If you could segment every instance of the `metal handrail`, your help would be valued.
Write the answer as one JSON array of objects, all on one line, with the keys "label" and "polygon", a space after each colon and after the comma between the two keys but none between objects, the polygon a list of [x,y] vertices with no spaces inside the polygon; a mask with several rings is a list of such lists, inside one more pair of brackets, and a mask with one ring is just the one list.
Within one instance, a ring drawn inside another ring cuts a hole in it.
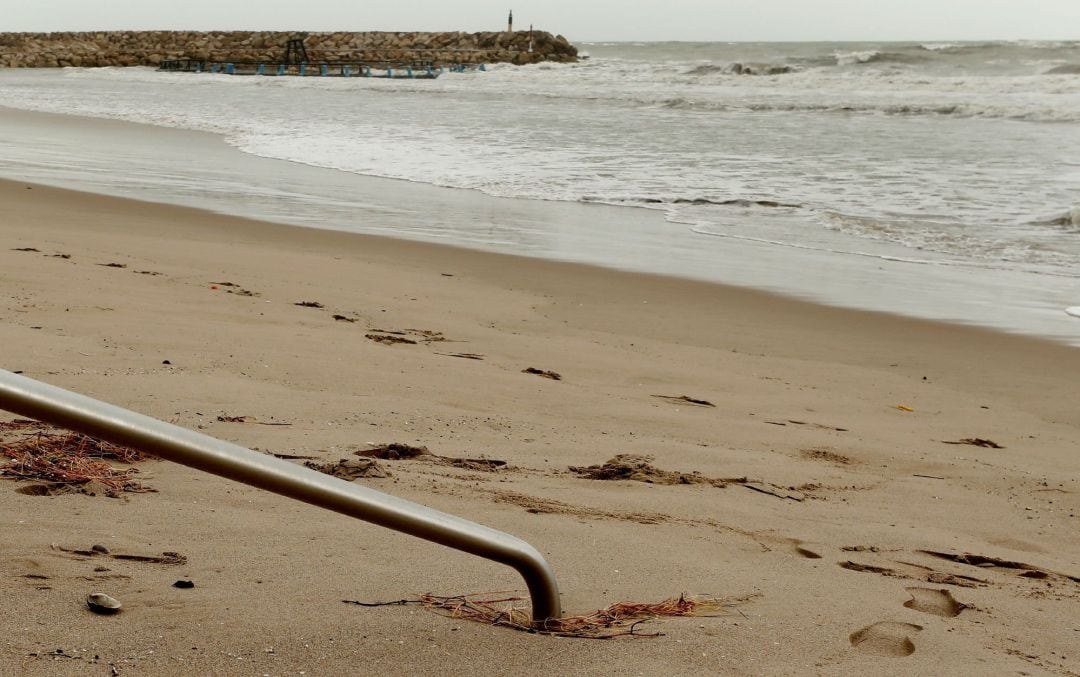
[{"label": "metal handrail", "polygon": [[531,597],[533,623],[539,625],[562,616],[556,577],[547,562],[533,546],[511,535],[414,503],[143,415],[0,369],[0,408],[22,415],[146,452],[159,457],[402,532],[510,566],[524,578]]}]

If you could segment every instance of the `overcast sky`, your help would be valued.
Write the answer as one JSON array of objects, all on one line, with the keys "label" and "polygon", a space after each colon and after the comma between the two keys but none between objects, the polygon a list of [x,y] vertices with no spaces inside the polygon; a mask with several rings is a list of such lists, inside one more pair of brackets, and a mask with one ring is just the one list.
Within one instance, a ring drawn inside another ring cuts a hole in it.
[{"label": "overcast sky", "polygon": [[507,10],[514,8],[516,28],[527,28],[531,22],[541,29],[564,34],[573,41],[612,40],[793,41],[828,40],[1080,39],[1080,0],[535,0],[530,3],[511,0],[419,0],[375,3],[358,0],[258,0],[254,2],[235,0],[110,0],[94,2],[83,0],[7,0],[0,16],[0,31],[45,31],[122,29],[337,30],[505,30]]}]

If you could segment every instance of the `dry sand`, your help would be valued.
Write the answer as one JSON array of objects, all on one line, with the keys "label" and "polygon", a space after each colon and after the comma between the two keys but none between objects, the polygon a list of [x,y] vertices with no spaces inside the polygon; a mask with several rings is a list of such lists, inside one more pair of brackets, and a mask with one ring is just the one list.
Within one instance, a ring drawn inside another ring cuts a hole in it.
[{"label": "dry sand", "polygon": [[[549,638],[452,619],[413,607],[362,608],[341,603],[519,588],[518,576],[504,567],[166,462],[141,463],[141,479],[159,491],[116,499],[74,494],[40,498],[14,491],[27,483],[0,480],[0,674],[358,674],[394,671],[405,674],[1080,674],[1080,579],[1080,548],[1080,350],[1027,338],[798,302],[747,290],[356,235],[317,231],[9,182],[0,184],[0,366],[250,447],[334,461],[374,442],[424,444],[438,455],[502,458],[510,467],[489,473],[414,460],[382,461],[391,477],[356,481],[508,531],[536,545],[556,568],[567,612],[585,612],[620,600],[655,601],[687,591],[741,600],[721,617],[665,620],[652,624],[664,637],[599,641]],[[650,455],[661,470],[758,481],[756,487],[587,480],[567,469],[602,463],[618,454]],[[183,553],[183,566],[66,554],[101,543],[116,553]],[[93,591],[108,592],[126,605],[117,616],[93,616],[82,602]],[[418,342],[387,345],[366,338],[377,330],[401,331]],[[967,438],[992,438],[1002,449],[943,443]],[[218,422],[221,415],[292,424],[280,426]],[[521,372],[529,367],[561,373],[560,382]],[[982,556],[954,562],[926,551]],[[656,396],[708,400],[713,408]],[[171,587],[179,577],[196,582],[192,590]]]}]

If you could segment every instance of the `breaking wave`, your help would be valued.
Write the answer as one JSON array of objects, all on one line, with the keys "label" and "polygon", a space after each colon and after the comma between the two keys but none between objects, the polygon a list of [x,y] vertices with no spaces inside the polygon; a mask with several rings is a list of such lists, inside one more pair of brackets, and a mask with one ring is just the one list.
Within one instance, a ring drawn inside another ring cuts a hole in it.
[{"label": "breaking wave", "polygon": [[844,66],[867,64],[889,63],[910,64],[926,61],[926,57],[917,53],[895,52],[885,52],[874,50],[866,50],[868,51],[836,52],[834,55],[837,65]]},{"label": "breaking wave", "polygon": [[637,197],[621,197],[613,198],[598,196],[584,196],[581,201],[612,204],[667,205],[687,205],[702,206],[706,205],[732,207],[751,208],[755,207],[768,208],[789,208],[793,209],[802,208],[801,204],[787,203],[764,199],[756,199],[734,198],[728,199],[697,197],[671,197],[665,198],[649,196]]},{"label": "breaking wave", "polygon": [[1055,67],[1045,71],[1045,74],[1049,75],[1066,74],[1080,74],[1080,64],[1067,64]]},{"label": "breaking wave", "polygon": [[1033,225],[1050,226],[1060,228],[1068,233],[1075,233],[1080,234],[1080,206],[1076,206],[1063,213],[1032,221]]},{"label": "breaking wave", "polygon": [[685,75],[698,76],[705,76],[714,74],[737,75],[778,75],[791,73],[799,70],[795,66],[784,64],[736,62],[725,64],[702,64],[686,72]]},{"label": "breaking wave", "polygon": [[1080,109],[1039,108],[1024,104],[964,103],[926,103],[852,102],[819,103],[802,101],[784,102],[759,101],[733,102],[709,100],[693,100],[681,97],[658,101],[639,101],[640,104],[679,110],[688,110],[726,112],[800,112],[848,114],[879,114],[893,116],[950,116],[960,118],[981,118],[1039,122],[1080,122]]}]

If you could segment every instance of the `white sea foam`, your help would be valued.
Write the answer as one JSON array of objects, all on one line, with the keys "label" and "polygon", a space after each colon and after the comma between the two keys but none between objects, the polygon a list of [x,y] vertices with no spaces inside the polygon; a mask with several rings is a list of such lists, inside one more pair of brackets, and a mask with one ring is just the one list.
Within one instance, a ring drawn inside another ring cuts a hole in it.
[{"label": "white sea foam", "polygon": [[[155,73],[149,69],[72,69],[56,72],[11,72],[0,75],[0,101],[22,108],[112,118],[219,133],[244,152],[321,167],[532,199],[606,202],[664,209],[673,221],[694,223],[701,234],[749,237],[780,222],[783,233],[764,241],[805,243],[820,235],[831,242],[825,249],[904,258],[891,248],[943,255],[947,261],[978,261],[980,265],[1074,269],[1080,261],[1074,209],[1063,223],[1041,224],[1031,217],[1071,203],[1077,172],[1068,159],[1080,155],[1080,90],[1073,75],[1043,75],[1047,61],[1080,58],[1076,44],[967,43],[888,45],[611,44],[589,45],[595,57],[583,64],[546,64],[520,68],[496,64],[485,73],[447,74],[435,81],[249,77]],[[760,205],[769,202],[796,206],[789,215]]]}]

